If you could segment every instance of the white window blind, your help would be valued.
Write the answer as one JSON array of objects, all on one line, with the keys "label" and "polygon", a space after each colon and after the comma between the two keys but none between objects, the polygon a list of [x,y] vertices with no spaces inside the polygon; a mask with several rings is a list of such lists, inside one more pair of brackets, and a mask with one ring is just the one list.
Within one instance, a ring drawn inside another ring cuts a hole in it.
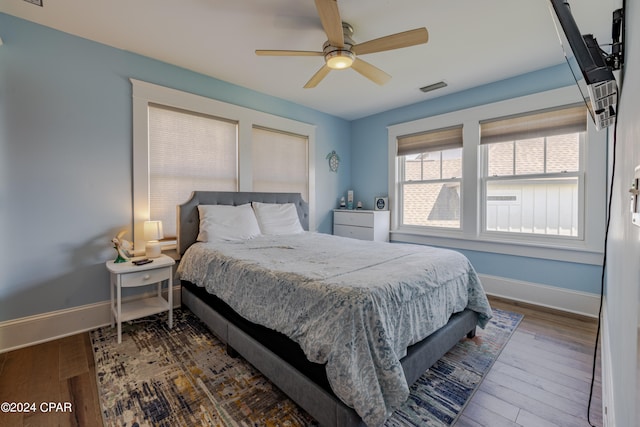
[{"label": "white window blind", "polygon": [[304,200],[309,200],[308,137],[255,126],[252,132],[252,185],[253,191],[270,192],[300,192]]},{"label": "white window blind", "polygon": [[586,131],[587,119],[587,112],[585,104],[564,107],[557,109],[551,109],[488,120],[480,122],[481,132],[481,144],[486,144],[519,140],[525,140],[563,134],[568,134]]},{"label": "white window blind", "polygon": [[398,137],[397,144],[397,155],[399,156],[458,148],[462,148],[463,143],[462,134],[462,124],[456,126],[427,131],[409,135],[405,135]]},{"label": "white window blind", "polygon": [[237,123],[207,115],[149,103],[149,198],[150,220],[162,220],[165,238],[176,236],[176,206],[187,200],[193,190],[238,191]]}]

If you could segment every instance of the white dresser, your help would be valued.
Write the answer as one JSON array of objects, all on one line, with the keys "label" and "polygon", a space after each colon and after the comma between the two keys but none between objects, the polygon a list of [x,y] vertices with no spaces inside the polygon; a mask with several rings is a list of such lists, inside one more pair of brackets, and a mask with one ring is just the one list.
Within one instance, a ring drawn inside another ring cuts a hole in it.
[{"label": "white dresser", "polygon": [[384,241],[389,241],[389,233],[390,215],[389,211],[353,210],[335,209],[333,216],[333,234],[339,236],[354,238],[363,240]]}]

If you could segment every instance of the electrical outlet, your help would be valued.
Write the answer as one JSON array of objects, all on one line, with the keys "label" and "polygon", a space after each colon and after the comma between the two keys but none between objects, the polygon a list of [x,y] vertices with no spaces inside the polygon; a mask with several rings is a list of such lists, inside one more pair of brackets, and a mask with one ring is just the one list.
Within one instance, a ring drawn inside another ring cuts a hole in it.
[{"label": "electrical outlet", "polygon": [[32,4],[42,7],[43,7],[43,0],[23,0],[25,1]]}]

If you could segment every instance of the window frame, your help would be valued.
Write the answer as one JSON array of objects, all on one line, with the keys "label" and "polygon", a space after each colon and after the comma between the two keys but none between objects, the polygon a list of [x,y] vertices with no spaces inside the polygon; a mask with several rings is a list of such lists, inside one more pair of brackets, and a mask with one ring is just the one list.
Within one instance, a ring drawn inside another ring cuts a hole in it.
[{"label": "window frame", "polygon": [[[575,241],[583,241],[585,234],[585,158],[587,131],[579,133],[579,149],[578,170],[570,172],[548,172],[531,174],[488,176],[488,147],[492,144],[480,145],[481,173],[479,178],[482,182],[480,202],[481,224],[480,234],[485,235],[487,239],[501,239],[519,241],[523,240],[535,243],[541,238],[569,246],[573,246]],[[578,182],[578,236],[563,236],[547,234],[510,232],[487,230],[487,186],[488,182],[511,181],[523,181],[539,179],[560,179],[570,177],[577,178]],[[545,142],[545,170],[546,166],[546,140]],[[514,158],[514,169],[516,163]]]},{"label": "window frame", "polygon": [[[437,184],[458,183],[459,187],[460,207],[460,214],[464,210],[462,207],[464,199],[462,183],[463,179],[462,167],[460,177],[443,178],[443,156],[442,152],[449,149],[445,148],[437,150],[423,152],[420,154],[431,153],[439,153],[440,159],[440,178],[425,179],[417,180],[408,180],[400,179],[406,177],[406,155],[399,156],[398,166],[399,170],[398,193],[399,203],[400,207],[404,205],[403,195],[405,186],[409,185],[430,184]],[[435,230],[443,229],[444,230],[461,230],[463,227],[463,222],[462,214],[460,215],[458,227],[449,227],[430,225],[423,226],[404,224],[401,215],[397,218],[402,227],[416,227],[417,230],[424,228]],[[455,149],[460,149],[463,154],[464,151],[463,146]],[[404,160],[399,160],[401,156]]]},{"label": "window frame", "polygon": [[[607,132],[597,131],[591,119],[587,117],[587,130],[585,134],[583,155],[584,189],[582,214],[583,234],[580,239],[550,238],[544,235],[502,236],[506,233],[483,233],[485,215],[483,199],[484,183],[480,139],[480,122],[514,114],[520,114],[582,102],[581,96],[572,85],[557,89],[469,108],[453,112],[388,126],[389,204],[391,211],[391,241],[426,244],[453,248],[592,264],[601,264],[603,250],[607,179],[606,170]],[[459,124],[463,124],[463,178],[461,192],[461,230],[427,229],[423,227],[401,226],[400,221],[401,197],[399,181],[401,177],[397,149],[397,138],[401,136]]]},{"label": "window frame", "polygon": [[252,161],[251,157],[252,131],[254,126],[272,129],[308,137],[309,208],[309,229],[314,232],[316,228],[315,215],[316,204],[315,197],[315,142],[316,126],[279,116],[228,103],[203,96],[130,78],[132,90],[133,148],[133,198],[132,231],[135,253],[144,252],[143,222],[149,219],[149,201],[148,197],[149,181],[148,152],[148,104],[157,104],[217,117],[238,123],[238,191],[252,191]]}]

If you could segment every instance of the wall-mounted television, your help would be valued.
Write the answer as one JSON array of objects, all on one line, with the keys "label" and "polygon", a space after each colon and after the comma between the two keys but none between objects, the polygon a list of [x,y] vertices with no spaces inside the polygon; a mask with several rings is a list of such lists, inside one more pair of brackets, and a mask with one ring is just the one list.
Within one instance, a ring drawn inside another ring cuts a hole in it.
[{"label": "wall-mounted television", "polygon": [[[603,51],[598,44],[597,40],[590,34],[582,35],[573,17],[568,0],[551,0],[551,13],[565,57],[569,65],[591,115],[598,130],[615,123],[618,87],[613,73],[614,65],[611,56]],[[615,62],[619,65],[622,55],[621,44],[617,43],[620,51],[615,54]],[[612,34],[616,33],[616,23],[614,18],[614,27]],[[619,9],[618,13],[622,16],[622,11]],[[618,22],[618,33],[619,34],[620,23]]]}]

